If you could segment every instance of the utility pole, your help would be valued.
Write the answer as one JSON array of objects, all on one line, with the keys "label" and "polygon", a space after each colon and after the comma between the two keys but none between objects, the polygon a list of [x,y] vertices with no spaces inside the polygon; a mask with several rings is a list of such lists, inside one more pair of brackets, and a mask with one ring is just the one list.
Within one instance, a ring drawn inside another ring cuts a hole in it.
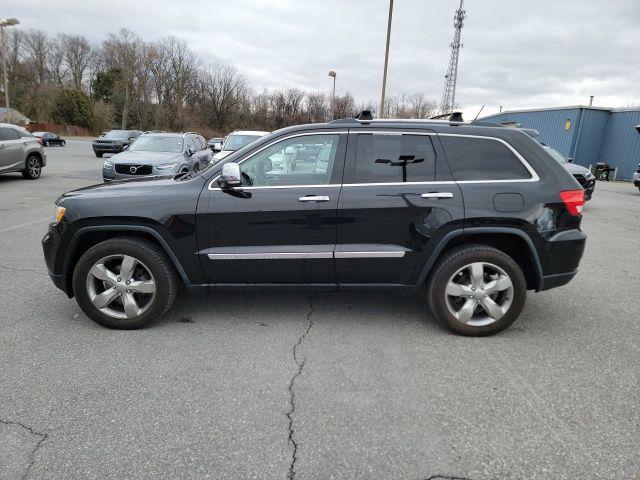
[{"label": "utility pole", "polygon": [[383,80],[382,85],[381,100],[379,114],[379,118],[383,118],[385,114],[385,96],[387,75],[390,38],[392,21],[393,7],[394,0],[390,0],[389,5],[388,21],[386,41],[386,46],[384,63]]},{"label": "utility pole", "polygon": [[329,71],[328,75],[333,78],[333,84],[331,102],[331,118],[334,119],[334,108],[335,94],[336,78],[337,74],[335,71],[331,70],[332,71]]},{"label": "utility pole", "polygon": [[6,63],[6,54],[4,38],[4,28],[8,26],[13,26],[19,24],[19,20],[15,18],[10,18],[5,20],[0,20],[0,53],[2,57],[3,80],[3,84],[5,101],[5,107],[9,108],[10,105],[9,102],[8,79]]},{"label": "utility pole", "polygon": [[445,85],[442,98],[441,109],[441,114],[450,113],[455,109],[455,96],[456,90],[459,55],[460,50],[462,46],[461,41],[461,32],[466,16],[466,12],[463,7],[464,0],[460,0],[459,8],[456,11],[454,17],[454,26],[455,28],[453,41],[450,46],[451,48],[450,57],[447,72],[445,76]]}]

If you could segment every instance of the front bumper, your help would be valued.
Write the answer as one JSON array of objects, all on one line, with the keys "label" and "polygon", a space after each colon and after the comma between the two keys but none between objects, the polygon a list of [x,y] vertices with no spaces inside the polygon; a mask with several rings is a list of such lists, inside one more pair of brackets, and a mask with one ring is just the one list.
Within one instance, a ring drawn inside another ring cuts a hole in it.
[{"label": "front bumper", "polygon": [[92,146],[94,153],[121,153],[124,149],[125,144],[99,144],[93,143]]},{"label": "front bumper", "polygon": [[633,178],[633,182],[635,187],[639,187],[640,189],[640,173],[634,173]]},{"label": "front bumper", "polygon": [[50,277],[56,287],[63,291],[71,298],[73,293],[70,280],[63,275],[64,250],[63,233],[65,227],[64,223],[55,224],[50,222],[47,232],[41,241],[46,265]]}]

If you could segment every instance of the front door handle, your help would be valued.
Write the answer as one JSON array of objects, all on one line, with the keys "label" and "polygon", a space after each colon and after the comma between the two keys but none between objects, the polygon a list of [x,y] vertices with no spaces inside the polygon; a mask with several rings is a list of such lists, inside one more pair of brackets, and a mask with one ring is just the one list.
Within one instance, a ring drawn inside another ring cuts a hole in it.
[{"label": "front door handle", "polygon": [[454,194],[451,192],[428,192],[430,193],[425,193],[421,194],[421,198],[432,199],[436,199],[453,198]]},{"label": "front door handle", "polygon": [[327,196],[318,196],[311,195],[307,196],[299,197],[298,201],[303,202],[326,202],[330,200],[331,199]]}]

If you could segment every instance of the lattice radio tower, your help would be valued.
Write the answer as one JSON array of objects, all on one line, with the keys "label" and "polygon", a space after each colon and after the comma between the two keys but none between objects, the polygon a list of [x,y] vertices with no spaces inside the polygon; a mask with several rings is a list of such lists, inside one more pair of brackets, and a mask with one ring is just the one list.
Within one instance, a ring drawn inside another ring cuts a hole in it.
[{"label": "lattice radio tower", "polygon": [[459,8],[456,11],[454,17],[454,25],[455,29],[453,42],[450,44],[451,49],[449,62],[447,72],[445,76],[445,85],[442,98],[441,107],[441,114],[453,112],[455,105],[455,97],[459,57],[459,53],[462,46],[461,41],[461,32],[466,16],[466,12],[463,7],[464,0],[460,0]]}]

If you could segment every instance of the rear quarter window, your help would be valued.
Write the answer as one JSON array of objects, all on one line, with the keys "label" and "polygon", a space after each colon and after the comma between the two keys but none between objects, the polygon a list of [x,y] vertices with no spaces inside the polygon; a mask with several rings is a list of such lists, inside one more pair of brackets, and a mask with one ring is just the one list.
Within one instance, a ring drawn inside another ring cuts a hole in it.
[{"label": "rear quarter window", "polygon": [[453,136],[440,135],[440,139],[451,167],[455,181],[494,180],[517,180],[530,179],[531,175],[525,166],[509,147],[497,140],[488,138]]}]

